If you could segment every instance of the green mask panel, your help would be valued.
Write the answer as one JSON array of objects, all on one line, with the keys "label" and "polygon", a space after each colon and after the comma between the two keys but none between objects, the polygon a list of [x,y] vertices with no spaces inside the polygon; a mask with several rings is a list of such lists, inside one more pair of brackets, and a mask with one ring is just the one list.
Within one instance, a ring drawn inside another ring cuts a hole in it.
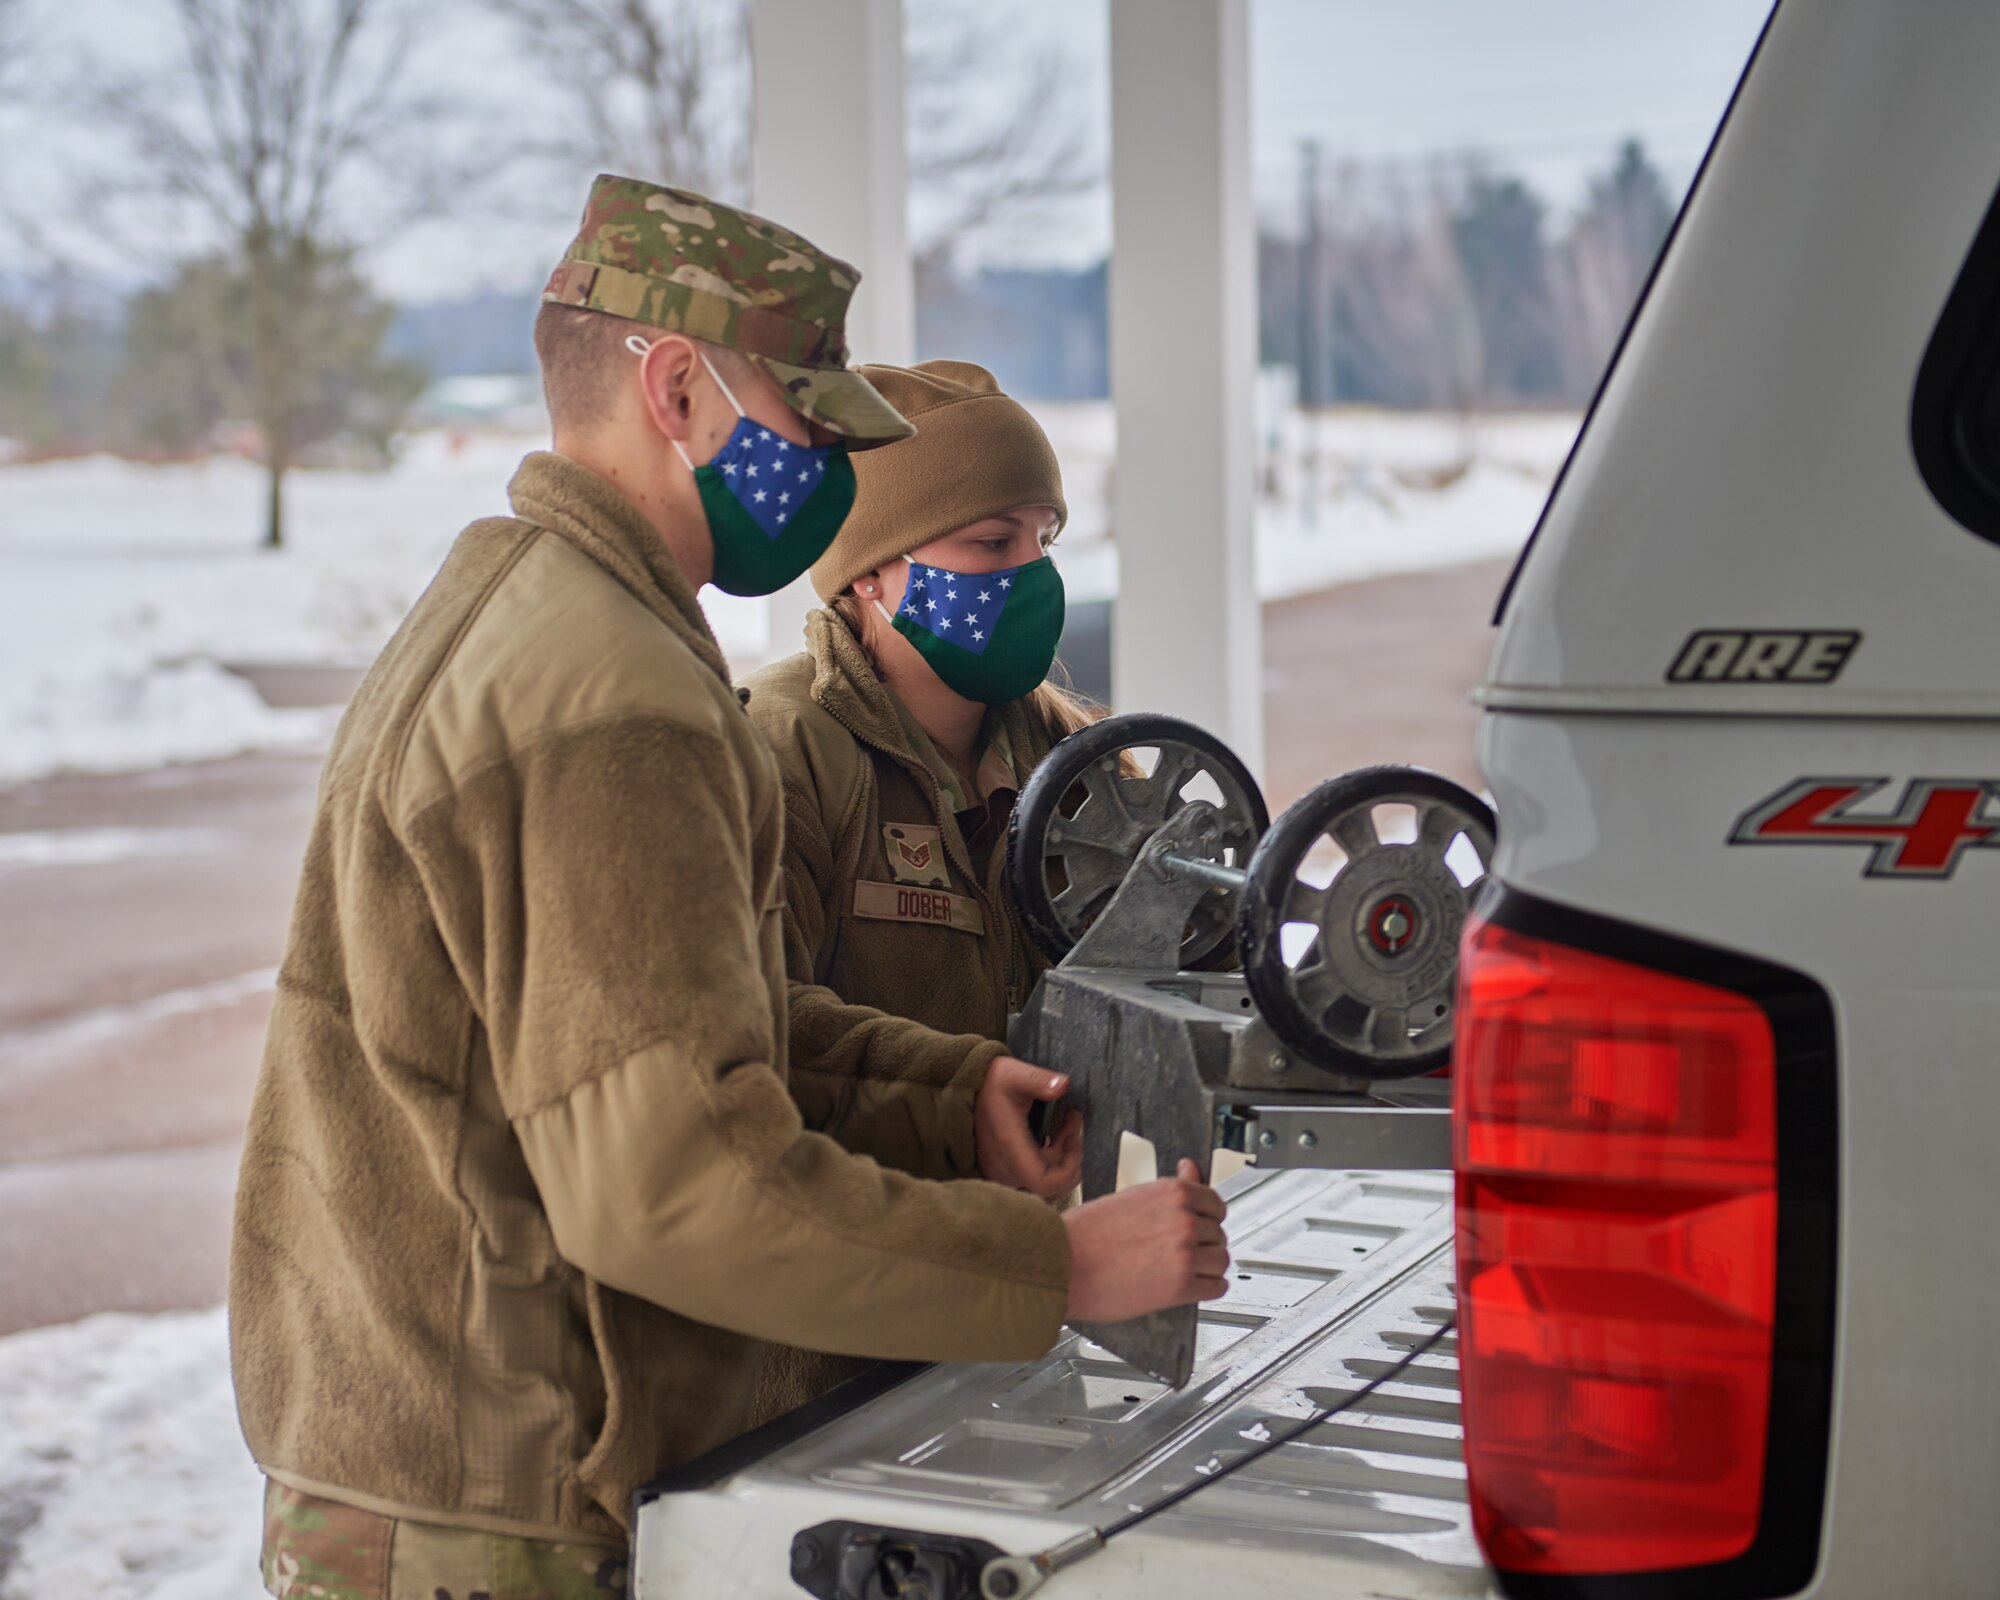
[{"label": "green mask panel", "polygon": [[[824,446],[801,445],[748,417],[736,397],[704,353],[702,363],[738,415],[738,423],[707,463],[695,468],[678,439],[673,446],[691,469],[714,544],[713,584],[727,593],[748,598],[776,593],[804,573],[828,549],[852,507],[857,485],[844,441]],[[651,345],[642,336],[628,336],[625,347],[643,359]]]},{"label": "green mask panel", "polygon": [[1062,581],[1052,560],[1045,557],[1015,568],[985,574],[967,574],[912,563],[906,589],[891,625],[915,647],[945,684],[963,697],[995,706],[1020,698],[1042,683],[1051,669],[1063,629],[1066,602]]},{"label": "green mask panel", "polygon": [[[855,502],[856,479],[843,442],[817,449],[791,445],[779,452],[775,434],[760,442],[756,435],[767,432],[745,419],[714,459],[693,471],[714,545],[713,584],[734,596],[762,596],[778,592],[810,568],[829,547]],[[738,448],[747,434],[749,449]]]}]

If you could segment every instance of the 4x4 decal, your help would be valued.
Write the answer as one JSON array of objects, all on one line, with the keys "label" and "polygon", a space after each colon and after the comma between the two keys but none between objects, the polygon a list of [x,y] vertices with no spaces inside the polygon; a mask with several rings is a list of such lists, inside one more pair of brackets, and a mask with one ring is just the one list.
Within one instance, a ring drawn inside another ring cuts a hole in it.
[{"label": "4x4 decal", "polygon": [[1871,847],[1864,877],[1948,879],[1966,850],[1993,845],[2000,837],[2000,813],[1989,802],[2000,796],[2000,779],[1919,779],[1909,781],[1895,810],[1887,814],[1861,814],[1856,803],[1888,785],[1888,778],[1799,778],[1743,814],[1730,833],[1730,844],[1861,844]]}]

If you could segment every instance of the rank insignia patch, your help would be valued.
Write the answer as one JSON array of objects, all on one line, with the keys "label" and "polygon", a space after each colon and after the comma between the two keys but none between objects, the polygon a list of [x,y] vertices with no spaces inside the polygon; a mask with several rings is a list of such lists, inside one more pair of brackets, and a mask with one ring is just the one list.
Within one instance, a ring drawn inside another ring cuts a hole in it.
[{"label": "rank insignia patch", "polygon": [[948,887],[950,881],[939,827],[904,823],[883,824],[885,852],[895,882],[931,887]]}]

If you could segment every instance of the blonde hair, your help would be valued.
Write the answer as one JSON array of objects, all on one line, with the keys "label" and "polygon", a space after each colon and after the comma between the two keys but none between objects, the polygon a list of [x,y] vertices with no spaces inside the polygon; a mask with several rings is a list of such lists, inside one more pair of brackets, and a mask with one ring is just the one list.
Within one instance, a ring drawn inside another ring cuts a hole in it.
[{"label": "blonde hair", "polygon": [[[1029,708],[1049,727],[1052,744],[1106,717],[1109,708],[1075,690],[1066,666],[1058,658],[1048,678],[1024,696]],[[834,596],[828,604],[848,627],[880,675],[880,664],[868,649],[863,604],[850,588]]]}]

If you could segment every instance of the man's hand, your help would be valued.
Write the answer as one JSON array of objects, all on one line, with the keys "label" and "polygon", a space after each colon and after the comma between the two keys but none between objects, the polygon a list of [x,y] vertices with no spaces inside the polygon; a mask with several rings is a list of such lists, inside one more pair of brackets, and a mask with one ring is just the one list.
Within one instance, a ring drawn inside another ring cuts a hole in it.
[{"label": "man's hand", "polygon": [[1159,1310],[1224,1296],[1230,1262],[1222,1227],[1226,1206],[1217,1193],[1203,1182],[1194,1161],[1181,1160],[1176,1176],[1139,1185],[1065,1212],[1071,1267],[1066,1321],[1117,1322]]},{"label": "man's hand", "polygon": [[974,1103],[975,1152],[980,1175],[988,1180],[1027,1191],[1044,1200],[1060,1199],[1080,1182],[1082,1159],[1081,1119],[1073,1114],[1065,1118],[1059,1132],[1047,1147],[1040,1144],[1029,1127],[1028,1114],[1037,1102],[1055,1102],[1067,1091],[1069,1079],[1009,1056],[1000,1056],[991,1063]]}]

